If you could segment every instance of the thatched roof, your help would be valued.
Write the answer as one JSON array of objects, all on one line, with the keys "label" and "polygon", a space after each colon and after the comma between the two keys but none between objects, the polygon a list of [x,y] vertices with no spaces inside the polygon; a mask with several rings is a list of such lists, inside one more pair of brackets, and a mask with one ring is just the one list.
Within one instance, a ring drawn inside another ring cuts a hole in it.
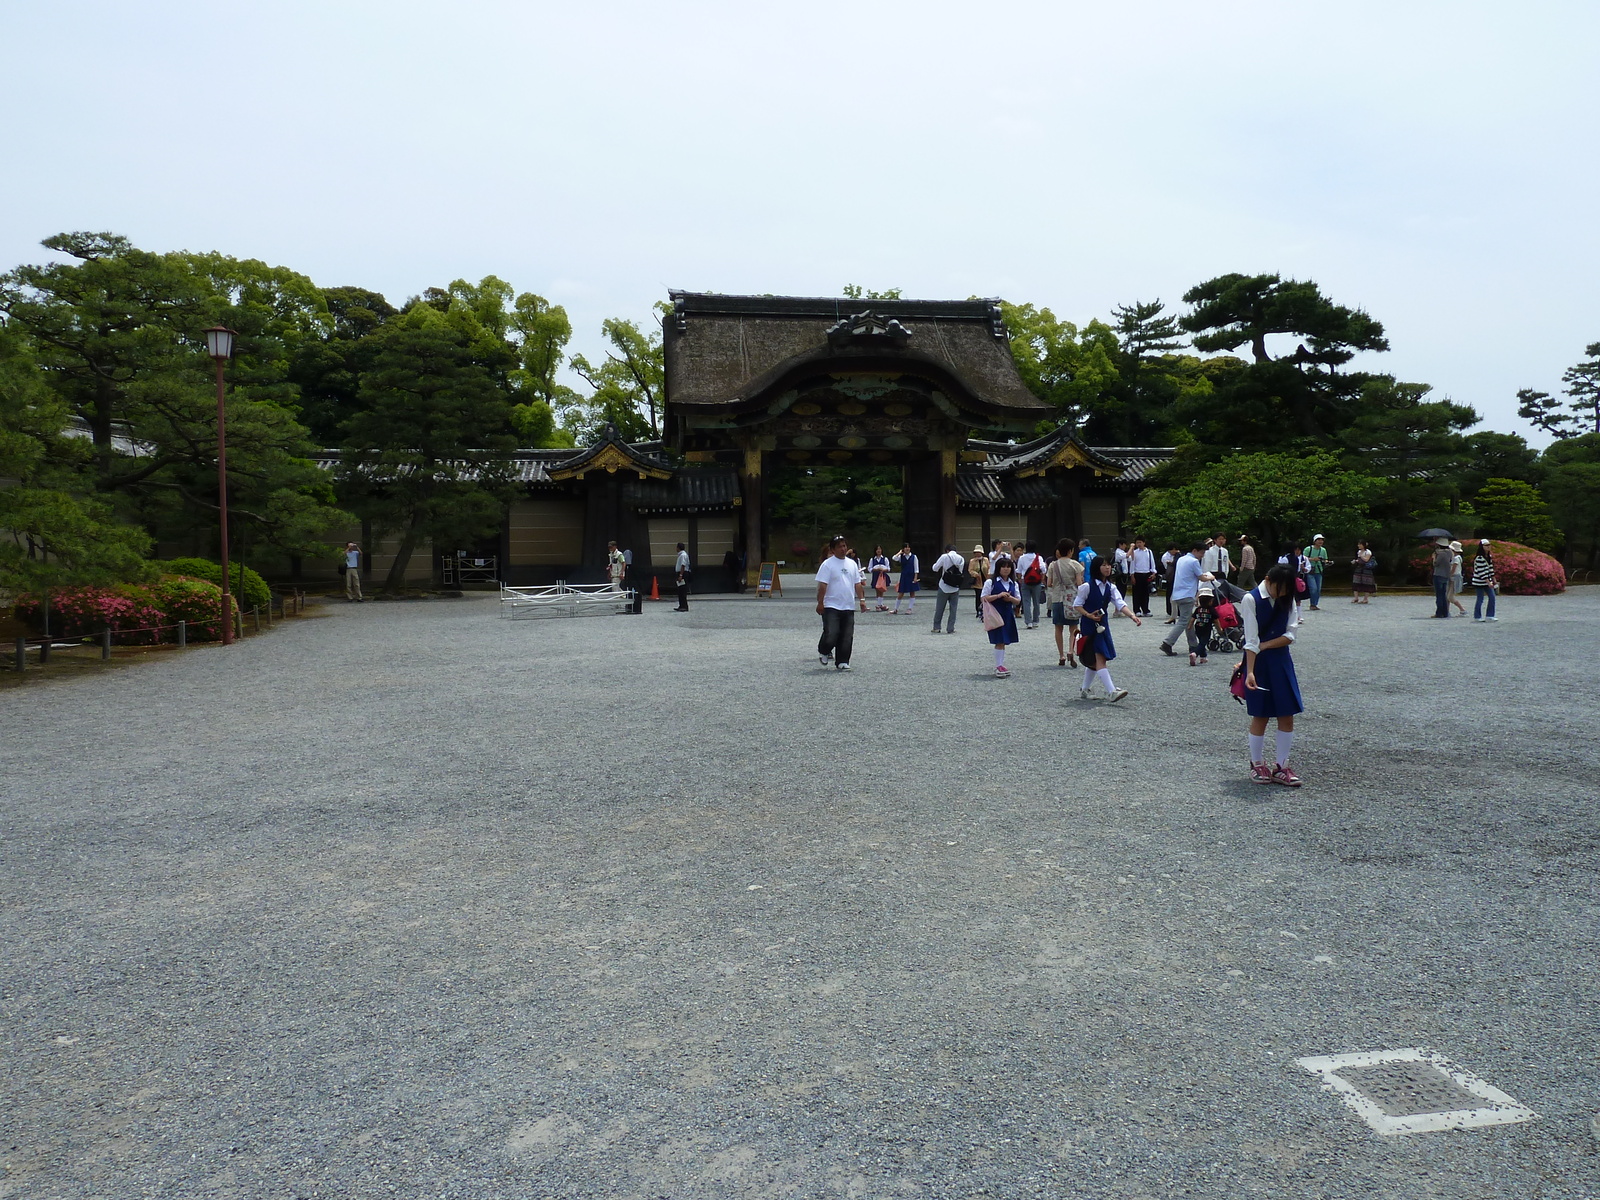
[{"label": "thatched roof", "polygon": [[666,396],[669,407],[704,413],[733,413],[761,408],[777,391],[831,370],[900,371],[936,381],[977,418],[1001,422],[1035,422],[1052,410],[1024,386],[1011,355],[1008,336],[996,301],[921,301],[715,295],[673,291],[673,311],[665,323]]}]

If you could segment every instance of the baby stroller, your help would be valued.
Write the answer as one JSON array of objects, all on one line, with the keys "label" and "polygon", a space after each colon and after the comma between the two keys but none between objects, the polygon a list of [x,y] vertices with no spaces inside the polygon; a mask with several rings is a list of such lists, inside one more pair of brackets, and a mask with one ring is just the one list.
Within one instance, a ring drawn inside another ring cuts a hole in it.
[{"label": "baby stroller", "polygon": [[1207,652],[1228,653],[1240,653],[1243,649],[1242,621],[1236,604],[1243,599],[1245,592],[1224,580],[1202,580],[1197,591],[1197,605],[1205,605],[1209,600],[1213,617],[1207,642]]}]

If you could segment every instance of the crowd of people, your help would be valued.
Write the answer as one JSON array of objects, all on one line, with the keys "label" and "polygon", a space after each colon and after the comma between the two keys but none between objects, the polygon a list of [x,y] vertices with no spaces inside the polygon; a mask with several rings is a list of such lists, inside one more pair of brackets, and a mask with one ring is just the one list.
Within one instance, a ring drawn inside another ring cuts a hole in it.
[{"label": "crowd of people", "polygon": [[[1299,787],[1302,781],[1289,764],[1295,717],[1304,707],[1290,651],[1306,612],[1319,612],[1331,557],[1325,536],[1316,533],[1305,546],[1285,545],[1267,560],[1248,535],[1233,540],[1223,531],[1186,547],[1170,543],[1159,556],[1143,537],[1117,542],[1109,557],[1095,550],[1088,539],[1063,540],[1047,555],[1032,541],[974,546],[969,558],[950,543],[931,567],[936,599],[931,633],[954,635],[963,592],[972,591],[974,617],[981,622],[993,651],[995,676],[1008,679],[1007,649],[1047,619],[1053,628],[1058,667],[1083,670],[1078,695],[1087,701],[1098,685],[1105,703],[1118,704],[1130,694],[1113,682],[1109,665],[1118,657],[1110,621],[1120,615],[1138,625],[1152,616],[1154,597],[1164,594],[1166,632],[1157,649],[1169,657],[1182,636],[1191,666],[1207,665],[1212,649],[1242,654],[1229,688],[1247,710],[1251,782]],[[817,575],[817,610],[825,623],[817,649],[819,664],[850,671],[855,615],[868,610],[869,592],[879,613],[913,615],[922,584],[921,562],[908,542],[891,556],[878,545],[864,565],[844,536],[835,537]],[[1461,543],[1440,538],[1434,560],[1437,617],[1448,617],[1450,605],[1466,613],[1457,596],[1464,580]],[[1476,620],[1494,620],[1497,580],[1487,539],[1472,562],[1471,583],[1478,593]],[[1353,604],[1368,604],[1376,591],[1377,560],[1366,541],[1359,541],[1350,560]],[[1277,723],[1270,754],[1266,744],[1267,727]]]}]

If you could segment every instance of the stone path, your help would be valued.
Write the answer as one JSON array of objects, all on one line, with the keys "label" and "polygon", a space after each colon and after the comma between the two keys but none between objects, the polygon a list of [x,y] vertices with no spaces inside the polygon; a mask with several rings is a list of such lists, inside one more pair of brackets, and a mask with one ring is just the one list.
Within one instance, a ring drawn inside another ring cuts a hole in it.
[{"label": "stone path", "polygon": [[[1244,782],[1242,713],[1224,691],[1226,664],[1194,669],[1154,653],[1162,627],[1116,624],[1124,705],[1082,704],[1039,629],[1013,654],[1014,679],[998,682],[976,621],[964,615],[956,637],[929,636],[930,615],[863,618],[852,675],[817,668],[815,616],[798,600],[648,605],[643,617],[504,623],[485,599],[345,607],[249,641],[0,697],[3,959],[0,963],[0,1197],[266,1196],[613,1197],[1595,1197],[1600,1173],[1587,1121],[1600,1105],[1596,656],[1600,588],[1505,602],[1498,625],[1429,621],[1424,597],[1314,614],[1296,656],[1310,707],[1294,758],[1308,785],[1297,792]],[[1537,1122],[1379,1139],[1294,1058],[1418,1046],[1446,1055],[1541,1114]]]}]

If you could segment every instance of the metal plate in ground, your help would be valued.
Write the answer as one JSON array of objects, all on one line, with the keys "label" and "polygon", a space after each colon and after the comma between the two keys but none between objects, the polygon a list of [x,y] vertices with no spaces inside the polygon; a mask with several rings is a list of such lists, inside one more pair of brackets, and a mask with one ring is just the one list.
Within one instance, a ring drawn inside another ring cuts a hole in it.
[{"label": "metal plate in ground", "polygon": [[1300,1058],[1295,1063],[1322,1077],[1324,1088],[1335,1092],[1379,1134],[1390,1135],[1507,1124],[1535,1119],[1538,1114],[1444,1057],[1419,1048]]}]

